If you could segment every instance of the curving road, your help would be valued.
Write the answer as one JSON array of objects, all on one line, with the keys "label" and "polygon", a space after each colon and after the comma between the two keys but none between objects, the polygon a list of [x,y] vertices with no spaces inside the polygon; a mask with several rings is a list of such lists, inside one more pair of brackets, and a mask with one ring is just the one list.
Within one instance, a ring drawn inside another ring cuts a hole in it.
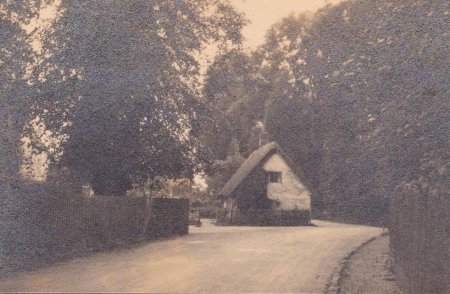
[{"label": "curving road", "polygon": [[322,293],[330,276],[341,260],[352,250],[368,239],[381,234],[381,228],[313,221],[316,227],[216,227],[207,222],[200,228],[191,227],[189,235],[170,240],[155,242],[133,249],[117,250],[71,261],[49,268],[29,273],[18,274],[0,281],[0,291],[5,292],[175,292],[205,293],[220,292]]}]

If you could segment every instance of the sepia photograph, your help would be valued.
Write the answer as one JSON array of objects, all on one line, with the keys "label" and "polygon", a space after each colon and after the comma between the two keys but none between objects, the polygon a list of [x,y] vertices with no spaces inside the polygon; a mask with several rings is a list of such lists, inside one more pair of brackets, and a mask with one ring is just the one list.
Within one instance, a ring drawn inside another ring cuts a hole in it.
[{"label": "sepia photograph", "polygon": [[0,0],[0,293],[283,293],[318,294],[450,294],[450,2],[446,0]]}]

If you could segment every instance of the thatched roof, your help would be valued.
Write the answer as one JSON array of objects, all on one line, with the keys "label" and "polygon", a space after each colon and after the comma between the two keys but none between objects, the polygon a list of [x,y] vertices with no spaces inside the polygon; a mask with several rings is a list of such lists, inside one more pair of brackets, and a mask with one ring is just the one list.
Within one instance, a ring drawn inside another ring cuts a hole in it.
[{"label": "thatched roof", "polygon": [[219,194],[222,196],[227,196],[231,194],[237,187],[261,162],[268,154],[279,149],[278,143],[272,142],[262,146],[258,149],[253,152],[234,174],[221,190]]}]

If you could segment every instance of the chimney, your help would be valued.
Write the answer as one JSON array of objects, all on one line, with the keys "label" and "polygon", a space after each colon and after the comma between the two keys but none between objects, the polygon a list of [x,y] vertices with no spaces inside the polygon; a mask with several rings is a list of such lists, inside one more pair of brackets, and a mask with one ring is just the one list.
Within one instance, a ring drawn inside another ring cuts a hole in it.
[{"label": "chimney", "polygon": [[265,131],[264,131],[259,134],[259,147],[260,147],[269,143],[269,133]]},{"label": "chimney", "polygon": [[264,145],[269,143],[269,134],[265,131],[265,127],[263,123],[261,121],[257,121],[255,126],[252,129],[252,131],[255,137],[254,136],[253,146],[256,148],[258,148]]}]

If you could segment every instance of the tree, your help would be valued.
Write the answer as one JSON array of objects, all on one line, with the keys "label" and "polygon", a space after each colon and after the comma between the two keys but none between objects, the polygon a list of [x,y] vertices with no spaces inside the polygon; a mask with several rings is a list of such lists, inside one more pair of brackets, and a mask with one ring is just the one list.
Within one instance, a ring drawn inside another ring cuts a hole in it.
[{"label": "tree", "polygon": [[40,7],[40,1],[2,1],[0,4],[0,25],[2,29],[0,31],[0,79],[2,82],[0,86],[0,140],[1,144],[0,159],[0,185],[4,190],[13,182],[19,180],[19,170],[21,159],[20,148],[22,135],[25,127],[30,120],[34,105],[36,104],[35,93],[32,80],[26,72],[35,60],[35,55],[30,45],[30,35],[25,32],[23,28],[34,17],[38,14]]},{"label": "tree", "polygon": [[206,101],[213,114],[212,119],[204,124],[204,139],[207,144],[212,150],[214,158],[222,160],[226,158],[226,148],[229,144],[232,138],[237,138],[240,148],[245,155],[252,151],[249,147],[249,140],[251,133],[251,128],[260,117],[264,104],[259,103],[255,103],[255,91],[259,82],[256,76],[257,71],[249,55],[237,49],[218,55],[213,63],[207,70],[203,92]]},{"label": "tree", "polygon": [[[393,110],[398,113],[400,105],[407,105],[408,96],[424,87],[434,87],[426,83],[443,84],[442,68],[438,61],[443,59],[443,32],[445,28],[442,18],[444,5],[438,1],[433,4],[423,1],[401,1],[395,5],[387,1],[377,3],[357,1],[350,3],[345,3],[319,12],[317,19],[308,31],[304,44],[305,50],[295,58],[302,58],[307,62],[302,70],[296,71],[296,75],[309,76],[314,89],[314,100],[320,122],[324,127],[317,134],[323,141],[329,164],[322,166],[323,193],[335,193],[332,206],[338,207],[339,203],[346,203],[342,209],[348,215],[358,212],[354,217],[362,221],[379,221],[385,218],[387,211],[382,209],[386,192],[399,184],[398,177],[390,173],[400,166],[388,160],[387,153],[398,135],[392,132],[399,128],[394,117],[386,118],[386,114]],[[432,47],[422,42],[426,40],[433,40]],[[432,32],[431,25],[433,21],[438,25]],[[430,63],[424,62],[428,58],[435,59]],[[397,14],[402,10],[403,16],[399,19]],[[347,187],[340,191],[336,191],[336,187]],[[415,173],[411,165],[408,169]],[[417,38],[421,34],[424,39]],[[391,158],[399,158],[397,154]],[[420,106],[417,110],[422,111]]]},{"label": "tree", "polygon": [[21,149],[22,142],[28,123],[33,119],[35,107],[41,101],[37,100],[36,82],[30,72],[36,60],[36,56],[30,44],[35,32],[27,33],[24,29],[38,14],[41,8],[41,1],[13,1],[8,0],[0,2],[0,156],[0,258],[2,262],[1,271],[5,273],[23,265],[24,260],[32,260],[38,251],[33,243],[41,243],[47,237],[38,228],[40,224],[36,221],[35,212],[41,213],[41,200],[37,186],[25,185],[19,174],[22,158]]},{"label": "tree", "polygon": [[77,176],[86,181],[90,181],[97,192],[104,194],[121,194],[130,187],[132,179],[142,181],[149,177],[159,176],[174,177],[191,177],[199,165],[202,151],[196,122],[202,115],[202,106],[196,90],[199,73],[199,64],[195,56],[207,42],[218,42],[223,50],[226,44],[239,44],[241,40],[240,30],[244,22],[242,15],[236,13],[226,0],[204,1],[187,0],[179,1],[137,1],[62,1],[59,10],[61,15],[54,23],[44,44],[50,58],[44,63],[43,71],[47,80],[42,92],[49,104],[45,109],[48,127],[65,134],[67,139],[61,145],[63,152],[61,163],[70,167]]}]

